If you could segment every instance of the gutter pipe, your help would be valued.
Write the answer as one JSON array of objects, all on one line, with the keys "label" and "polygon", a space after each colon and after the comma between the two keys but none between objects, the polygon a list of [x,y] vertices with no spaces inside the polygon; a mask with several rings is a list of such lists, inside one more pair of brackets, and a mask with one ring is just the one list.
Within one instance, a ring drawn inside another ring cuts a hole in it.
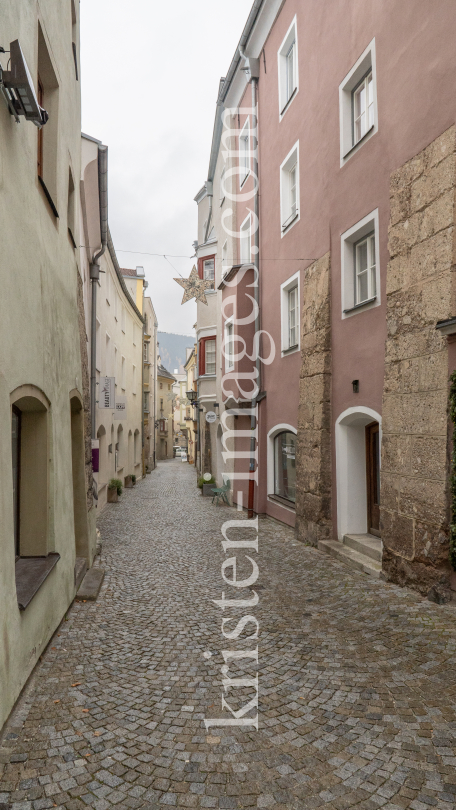
[{"label": "gutter pipe", "polygon": [[107,181],[108,155],[108,146],[98,145],[98,175],[101,248],[93,257],[90,266],[90,276],[92,288],[91,331],[91,382],[90,386],[91,406],[91,430],[92,440],[96,439],[96,326],[97,304],[97,289],[100,271],[100,259],[106,250],[108,238],[108,204]]},{"label": "gutter pipe", "polygon": [[255,455],[256,447],[257,418],[255,413],[258,406],[257,400],[261,390],[261,368],[259,338],[260,332],[260,302],[259,259],[259,187],[258,164],[258,111],[257,107],[258,101],[258,60],[250,59],[244,55],[240,48],[240,54],[250,67],[251,75],[251,89],[252,119],[254,135],[252,139],[253,176],[256,187],[254,198],[254,213],[257,226],[254,235],[254,257],[253,261],[255,274],[254,297],[256,307],[255,328],[255,336],[258,336],[258,342],[255,361],[256,371],[256,392],[251,405],[251,427],[250,452],[248,502],[248,519],[254,518],[254,501],[255,467],[256,459]]}]

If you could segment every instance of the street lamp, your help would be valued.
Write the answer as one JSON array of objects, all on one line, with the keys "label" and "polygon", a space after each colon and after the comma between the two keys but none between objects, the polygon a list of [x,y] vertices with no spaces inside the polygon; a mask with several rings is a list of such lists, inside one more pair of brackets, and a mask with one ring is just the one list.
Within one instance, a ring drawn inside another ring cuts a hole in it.
[{"label": "street lamp", "polygon": [[192,403],[193,403],[196,401],[197,397],[197,392],[195,391],[187,391],[186,394],[188,400]]}]

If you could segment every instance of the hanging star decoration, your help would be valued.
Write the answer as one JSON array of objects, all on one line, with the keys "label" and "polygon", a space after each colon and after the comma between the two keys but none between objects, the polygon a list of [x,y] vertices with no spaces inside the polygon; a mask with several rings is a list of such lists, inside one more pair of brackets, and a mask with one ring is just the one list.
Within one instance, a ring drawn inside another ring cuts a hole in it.
[{"label": "hanging star decoration", "polygon": [[180,278],[173,278],[185,290],[181,304],[185,303],[193,298],[207,305],[205,290],[209,289],[213,289],[213,282],[208,280],[201,279],[198,275],[197,269],[194,265],[188,279]]}]

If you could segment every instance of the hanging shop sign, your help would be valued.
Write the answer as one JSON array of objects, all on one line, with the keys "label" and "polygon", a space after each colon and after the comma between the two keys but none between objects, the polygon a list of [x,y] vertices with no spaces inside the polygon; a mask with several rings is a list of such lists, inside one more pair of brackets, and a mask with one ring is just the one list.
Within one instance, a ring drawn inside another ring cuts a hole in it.
[{"label": "hanging shop sign", "polygon": [[206,414],[206,421],[209,423],[213,423],[215,422],[217,418],[216,413],[212,411],[208,411]]},{"label": "hanging shop sign", "polygon": [[115,405],[115,377],[100,377],[98,397],[98,407],[102,409],[114,409]]},{"label": "hanging shop sign", "polygon": [[114,415],[115,420],[126,420],[127,416],[127,396],[117,396],[115,402],[115,417]]}]

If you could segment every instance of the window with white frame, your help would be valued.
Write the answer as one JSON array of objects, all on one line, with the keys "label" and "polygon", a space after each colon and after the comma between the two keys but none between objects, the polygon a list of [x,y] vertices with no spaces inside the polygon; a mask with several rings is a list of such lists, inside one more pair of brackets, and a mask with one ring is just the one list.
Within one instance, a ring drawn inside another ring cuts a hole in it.
[{"label": "window with white frame", "polygon": [[285,112],[291,100],[296,94],[298,87],[298,61],[297,38],[296,17],[295,17],[280,47],[278,54],[279,107],[279,112],[281,117]]},{"label": "window with white frame", "polygon": [[358,305],[374,298],[376,293],[376,278],[375,273],[376,269],[375,250],[375,234],[371,233],[354,245],[355,287],[355,305]]},{"label": "window with white frame", "polygon": [[214,287],[215,277],[215,259],[211,258],[203,261],[203,280],[212,282],[212,288]]},{"label": "window with white frame", "polygon": [[281,299],[281,317],[282,355],[291,352],[299,350],[300,342],[300,278],[298,272],[281,285],[280,291]]},{"label": "window with white frame", "polygon": [[225,340],[224,345],[225,367],[226,372],[230,371],[234,369],[234,326],[232,321],[227,321],[225,324]]},{"label": "window with white frame", "polygon": [[376,306],[380,304],[380,275],[378,247],[379,243],[378,232],[378,209],[377,209],[341,235],[341,269],[342,291],[342,317],[348,317],[367,307]]},{"label": "window with white frame", "polygon": [[298,220],[299,216],[299,142],[293,148],[282,164],[280,170],[281,208],[281,225],[282,235],[287,231],[290,226]]},{"label": "window with white frame", "polygon": [[240,264],[246,264],[250,263],[251,259],[251,243],[250,220],[250,213],[244,221],[241,226],[240,231]]},{"label": "window with white frame", "polygon": [[239,140],[240,180],[240,185],[242,185],[247,178],[250,172],[250,130],[249,119],[247,118],[240,135]]},{"label": "window with white frame", "polygon": [[126,388],[126,361],[124,356],[122,356],[121,361],[121,386],[124,391]]},{"label": "window with white frame", "polygon": [[368,46],[339,86],[340,134],[341,165],[368,139],[378,130],[376,79],[375,39]]},{"label": "window with white frame", "polygon": [[220,181],[219,198],[220,206],[222,205],[225,199],[225,175],[226,169],[227,168],[223,167],[220,177]]},{"label": "window with white frame", "polygon": [[121,315],[121,328],[124,333],[125,333],[126,329],[126,313],[125,308],[122,304]]},{"label": "window with white frame", "polygon": [[367,74],[353,91],[352,98],[352,108],[354,141],[353,145],[356,145],[373,126],[374,121],[373,84],[372,69],[370,69]]},{"label": "window with white frame", "polygon": [[215,339],[211,340],[205,340],[205,375],[215,375],[216,371],[216,340]]}]

